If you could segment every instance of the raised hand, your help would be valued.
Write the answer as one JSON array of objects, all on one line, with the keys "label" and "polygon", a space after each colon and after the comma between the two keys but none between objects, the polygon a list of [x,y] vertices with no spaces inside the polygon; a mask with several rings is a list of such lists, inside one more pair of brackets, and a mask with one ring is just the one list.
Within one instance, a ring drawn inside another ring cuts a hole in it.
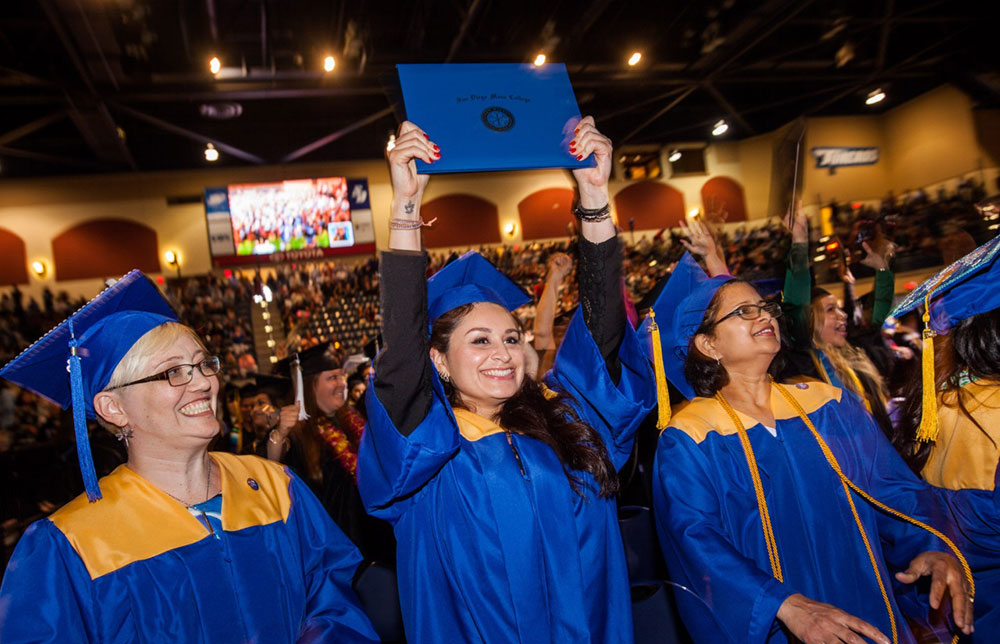
[{"label": "raised hand", "polygon": [[867,644],[859,634],[881,644],[890,644],[890,640],[874,626],[831,605],[815,601],[797,593],[788,597],[782,604],[777,613],[777,618],[782,621],[793,635],[804,644],[830,644],[842,642],[848,644]]},{"label": "raised hand", "polygon": [[[386,152],[394,198],[404,204],[418,200],[429,180],[429,175],[419,175],[416,170],[415,159],[420,159],[430,164],[440,157],[440,149],[430,140],[428,135],[416,125],[405,120],[398,128],[394,146]],[[399,214],[410,214],[404,211]]]},{"label": "raised hand", "polygon": [[808,230],[808,218],[804,212],[801,200],[796,204],[796,208],[785,217],[782,220],[785,227],[791,234],[793,243],[808,243],[809,239]]},{"label": "raised hand", "polygon": [[879,251],[874,250],[867,241],[861,243],[866,255],[859,263],[870,267],[877,271],[880,270],[887,270],[890,262],[895,253],[896,246],[894,243],[887,241],[879,245]]},{"label": "raised hand", "polygon": [[950,597],[955,625],[966,635],[973,633],[973,605],[967,580],[957,559],[951,555],[940,552],[929,551],[920,554],[911,561],[907,571],[896,573],[896,579],[902,583],[909,584],[916,582],[920,577],[931,575],[931,584],[929,594],[930,607],[937,610],[941,605],[946,589]]},{"label": "raised hand", "polygon": [[713,277],[730,273],[725,260],[724,251],[720,248],[714,236],[708,226],[698,219],[693,219],[689,227],[682,221],[680,225],[683,236],[680,240],[687,250],[693,254],[704,258],[709,275]]},{"label": "raised hand", "polygon": [[596,167],[574,169],[573,174],[579,189],[581,207],[589,209],[598,209],[608,203],[608,183],[610,175],[613,148],[611,141],[597,130],[593,117],[587,116],[580,121],[574,133],[574,138],[570,145],[570,154],[581,160],[593,154],[596,162]]},{"label": "raised hand", "polygon": [[547,279],[554,280],[560,283],[566,278],[573,268],[573,262],[570,256],[564,253],[556,253],[548,258],[548,272]]},{"label": "raised hand", "polygon": [[693,219],[689,227],[684,221],[680,221],[680,226],[683,237],[680,238],[680,241],[688,251],[697,256],[705,256],[716,251],[716,242],[714,237],[706,225],[697,219]]}]

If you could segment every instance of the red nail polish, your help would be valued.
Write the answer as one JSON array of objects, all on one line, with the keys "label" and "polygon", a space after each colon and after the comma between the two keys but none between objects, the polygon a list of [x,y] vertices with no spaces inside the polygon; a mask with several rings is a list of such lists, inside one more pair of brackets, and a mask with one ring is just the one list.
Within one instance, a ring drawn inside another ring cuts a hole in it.
[{"label": "red nail polish", "polygon": [[436,159],[441,157],[441,154],[438,152],[434,154]]},{"label": "red nail polish", "polygon": [[440,150],[439,146],[435,145],[434,144],[433,149],[436,153],[437,152]]},{"label": "red nail polish", "polygon": [[574,134],[578,134],[579,132],[579,127],[577,127],[576,129],[575,127]]},{"label": "red nail polish", "polygon": [[425,133],[423,133],[423,134],[427,140],[430,140],[429,135]]},{"label": "red nail polish", "polygon": [[570,145],[569,150],[571,153],[575,153],[575,147]]},{"label": "red nail polish", "polygon": [[583,155],[577,155],[577,160],[581,160],[583,159]]}]

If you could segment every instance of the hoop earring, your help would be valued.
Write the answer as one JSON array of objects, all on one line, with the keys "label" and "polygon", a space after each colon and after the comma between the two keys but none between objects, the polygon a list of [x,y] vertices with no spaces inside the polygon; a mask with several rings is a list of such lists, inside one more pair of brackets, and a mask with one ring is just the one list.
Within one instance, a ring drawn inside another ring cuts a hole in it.
[{"label": "hoop earring", "polygon": [[127,425],[122,427],[116,435],[117,440],[123,443],[128,450],[129,443],[129,439],[133,437],[134,431],[132,427]]}]

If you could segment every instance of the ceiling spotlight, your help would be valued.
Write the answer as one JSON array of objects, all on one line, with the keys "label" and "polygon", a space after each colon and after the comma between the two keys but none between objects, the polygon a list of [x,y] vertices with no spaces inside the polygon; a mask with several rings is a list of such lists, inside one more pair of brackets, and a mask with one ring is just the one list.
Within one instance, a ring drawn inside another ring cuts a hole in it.
[{"label": "ceiling spotlight", "polygon": [[36,260],[31,263],[31,268],[32,272],[40,278],[44,277],[47,272],[47,266],[44,262],[40,260]]},{"label": "ceiling spotlight", "polygon": [[865,101],[867,105],[873,105],[878,103],[884,100],[886,96],[885,92],[881,88],[877,88],[869,93]]},{"label": "ceiling spotlight", "polygon": [[534,65],[537,67],[544,65],[547,59],[546,55],[543,53],[538,53],[534,60]]},{"label": "ceiling spotlight", "polygon": [[331,72],[334,70],[336,62],[332,55],[327,55],[324,59],[323,67],[325,72]]},{"label": "ceiling spotlight", "polygon": [[212,143],[208,143],[204,151],[204,154],[206,161],[213,162],[217,161],[219,157],[219,153]]},{"label": "ceiling spotlight", "polygon": [[679,149],[674,149],[669,152],[668,160],[671,164],[677,161],[681,158],[682,154]]},{"label": "ceiling spotlight", "polygon": [[627,61],[629,66],[634,66],[640,62],[642,55],[640,52],[634,52]]},{"label": "ceiling spotlight", "polygon": [[180,259],[179,256],[179,252],[172,250],[167,250],[164,254],[164,258],[167,264],[171,266],[175,266],[179,264]]},{"label": "ceiling spotlight", "polygon": [[219,58],[214,55],[209,62],[209,67],[212,74],[218,74],[221,69],[221,62]]},{"label": "ceiling spotlight", "polygon": [[720,136],[728,131],[729,127],[725,120],[720,120],[715,123],[711,132],[713,136]]},{"label": "ceiling spotlight", "polygon": [[513,222],[508,222],[504,228],[504,233],[509,236],[512,237],[516,234],[516,224]]}]

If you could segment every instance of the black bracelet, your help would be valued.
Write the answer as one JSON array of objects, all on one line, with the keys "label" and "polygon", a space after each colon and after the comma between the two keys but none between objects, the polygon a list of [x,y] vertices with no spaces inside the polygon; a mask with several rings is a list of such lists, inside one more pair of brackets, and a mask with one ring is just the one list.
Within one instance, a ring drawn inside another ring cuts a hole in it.
[{"label": "black bracelet", "polygon": [[587,209],[577,204],[573,210],[574,215],[584,222],[597,223],[610,218],[610,204],[606,204],[602,207],[597,209]]}]

